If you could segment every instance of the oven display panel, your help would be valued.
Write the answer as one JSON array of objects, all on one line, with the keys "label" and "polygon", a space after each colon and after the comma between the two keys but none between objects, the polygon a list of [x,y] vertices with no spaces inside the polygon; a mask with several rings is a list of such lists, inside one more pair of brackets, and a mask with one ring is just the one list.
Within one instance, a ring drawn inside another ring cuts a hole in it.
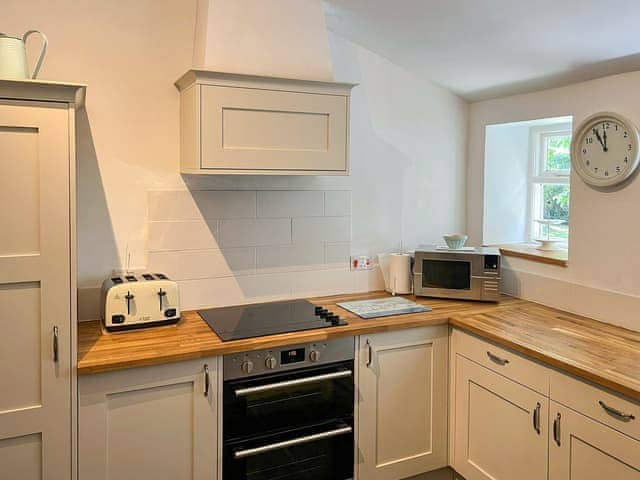
[{"label": "oven display panel", "polygon": [[298,349],[293,349],[281,351],[281,359],[280,363],[284,365],[285,364],[290,364],[304,361],[306,357],[305,352],[305,348],[296,348]]}]

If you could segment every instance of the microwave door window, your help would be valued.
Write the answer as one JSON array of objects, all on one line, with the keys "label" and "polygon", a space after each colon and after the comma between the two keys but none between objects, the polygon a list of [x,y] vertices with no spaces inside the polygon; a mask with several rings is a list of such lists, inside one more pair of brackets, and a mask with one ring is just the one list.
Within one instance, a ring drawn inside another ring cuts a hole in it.
[{"label": "microwave door window", "polygon": [[471,263],[464,261],[438,260],[423,260],[422,271],[422,286],[426,288],[431,288],[455,290],[471,290]]}]

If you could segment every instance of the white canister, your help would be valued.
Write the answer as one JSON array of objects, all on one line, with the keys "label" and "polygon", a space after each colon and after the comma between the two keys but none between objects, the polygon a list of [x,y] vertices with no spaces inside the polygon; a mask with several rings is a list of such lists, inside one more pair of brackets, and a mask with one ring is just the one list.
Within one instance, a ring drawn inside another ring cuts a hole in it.
[{"label": "white canister", "polygon": [[412,263],[412,258],[411,254],[395,253],[390,254],[388,259],[389,263],[389,272],[387,290],[394,295],[397,294],[409,294],[413,292],[412,271],[411,265]]}]

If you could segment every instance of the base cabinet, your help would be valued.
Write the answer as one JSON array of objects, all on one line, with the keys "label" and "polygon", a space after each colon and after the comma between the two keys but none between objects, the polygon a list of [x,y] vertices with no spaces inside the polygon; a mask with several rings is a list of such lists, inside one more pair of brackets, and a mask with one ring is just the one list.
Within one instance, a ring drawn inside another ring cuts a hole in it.
[{"label": "base cabinet", "polygon": [[455,420],[453,468],[468,480],[547,480],[547,465],[548,437],[547,433],[548,399],[540,394],[459,355],[455,355]]},{"label": "base cabinet", "polygon": [[447,326],[436,326],[368,335],[359,337],[358,384],[358,449],[357,462],[358,480],[393,480],[406,478],[447,466],[447,395],[448,335]]},{"label": "base cabinet", "polygon": [[598,480],[609,479],[640,480],[640,441],[634,439],[583,415],[552,401],[550,410],[549,429],[554,434],[549,454],[550,465],[549,480]]},{"label": "base cabinet", "polygon": [[217,404],[217,382],[218,358],[205,359],[84,376],[79,378],[79,480],[215,480],[217,476]]}]

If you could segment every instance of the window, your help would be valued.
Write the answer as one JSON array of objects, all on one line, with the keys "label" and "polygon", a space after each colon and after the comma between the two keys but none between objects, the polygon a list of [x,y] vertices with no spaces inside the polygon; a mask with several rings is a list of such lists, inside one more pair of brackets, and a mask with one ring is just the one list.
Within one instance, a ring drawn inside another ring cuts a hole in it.
[{"label": "window", "polygon": [[530,150],[531,160],[529,185],[530,203],[528,223],[530,240],[541,239],[558,240],[565,248],[568,244],[569,226],[570,185],[570,163],[571,123],[549,125],[531,127]]}]

